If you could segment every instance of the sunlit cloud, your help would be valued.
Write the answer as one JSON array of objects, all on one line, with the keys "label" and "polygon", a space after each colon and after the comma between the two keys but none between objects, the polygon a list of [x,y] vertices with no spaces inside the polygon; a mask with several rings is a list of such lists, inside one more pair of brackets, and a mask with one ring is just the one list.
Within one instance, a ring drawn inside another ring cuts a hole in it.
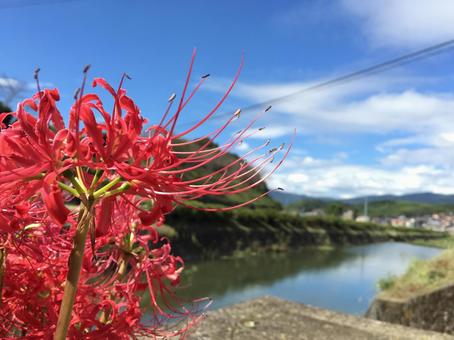
[{"label": "sunlit cloud", "polygon": [[348,164],[338,159],[325,160],[313,159],[309,162],[305,158],[292,157],[291,161],[287,163],[283,169],[272,177],[269,182],[270,187],[283,187],[286,191],[318,197],[327,197],[348,198],[366,195],[402,194],[426,191],[443,194],[454,194],[454,172],[447,168],[441,168],[430,165],[418,165],[398,167],[381,167],[352,164]]},{"label": "sunlit cloud", "polygon": [[235,145],[235,151],[241,153],[249,151],[251,149],[250,145],[246,142],[243,141]]},{"label": "sunlit cloud", "polygon": [[[374,194],[396,193],[400,194],[424,191],[431,191],[439,193],[454,193],[454,183],[451,169],[454,169],[454,156],[451,151],[454,144],[454,97],[451,93],[425,92],[403,86],[401,89],[383,86],[384,78],[377,81],[363,81],[300,97],[296,96],[273,107],[274,114],[267,116],[267,123],[278,136],[289,134],[294,126],[309,139],[316,140],[326,137],[344,139],[352,135],[371,136],[379,136],[381,141],[375,145],[376,163],[368,165],[355,164],[355,159],[342,152],[328,160],[310,156],[291,156],[281,171],[269,181],[270,186],[288,187],[291,192],[317,196],[349,197]],[[301,84],[247,84],[241,83],[235,95],[251,102],[277,94],[289,93],[297,88],[301,88]],[[397,133],[405,137],[387,137]],[[298,150],[302,146],[297,144],[294,149]],[[413,82],[408,78],[409,87]],[[265,137],[266,129],[261,133]]]},{"label": "sunlit cloud", "polygon": [[371,43],[378,46],[409,47],[416,47],[439,42],[454,38],[454,2],[450,0],[436,0],[426,1],[404,0],[387,0],[375,1],[353,0],[341,0],[341,5],[352,15],[360,20],[363,30]]}]

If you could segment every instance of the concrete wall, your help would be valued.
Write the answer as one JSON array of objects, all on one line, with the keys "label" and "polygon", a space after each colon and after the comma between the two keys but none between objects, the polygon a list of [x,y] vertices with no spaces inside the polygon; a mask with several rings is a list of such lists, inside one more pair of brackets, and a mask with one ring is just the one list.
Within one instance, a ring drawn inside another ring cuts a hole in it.
[{"label": "concrete wall", "polygon": [[377,296],[370,306],[366,313],[366,317],[382,321],[423,329],[454,334],[454,285],[448,285],[425,294],[402,300],[389,298],[382,294]]}]

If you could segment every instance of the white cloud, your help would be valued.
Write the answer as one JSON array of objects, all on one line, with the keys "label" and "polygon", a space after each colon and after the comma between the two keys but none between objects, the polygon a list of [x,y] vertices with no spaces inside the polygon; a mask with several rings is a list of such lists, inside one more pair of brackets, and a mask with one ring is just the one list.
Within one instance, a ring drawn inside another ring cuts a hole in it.
[{"label": "white cloud", "polygon": [[[292,133],[292,128],[296,128],[300,132],[308,134],[345,133],[367,133],[384,134],[397,131],[418,134],[428,130],[439,133],[453,133],[446,128],[454,125],[454,96],[449,93],[426,93],[411,89],[399,91],[395,90],[385,90],[386,79],[368,79],[316,92],[309,92],[303,95],[290,97],[283,101],[275,104],[272,111],[261,120],[269,127],[268,131],[264,130],[262,136],[267,135],[273,137]],[[253,102],[257,102],[295,92],[300,89],[309,86],[303,83],[250,84],[240,83],[234,95]],[[392,84],[395,80],[387,78]]]},{"label": "white cloud", "polygon": [[[281,186],[295,192],[316,196],[350,197],[374,194],[400,194],[425,191],[440,193],[454,193],[454,154],[452,150],[454,146],[454,98],[451,94],[435,93],[424,93],[413,90],[369,94],[362,93],[359,99],[354,97],[358,94],[354,88],[351,93],[332,93],[332,101],[327,97],[311,98],[311,110],[306,109],[303,105],[303,98],[275,107],[275,110],[282,110],[287,117],[285,126],[302,126],[305,133],[334,136],[339,135],[346,139],[353,134],[378,135],[385,139],[388,134],[397,133],[408,137],[387,140],[376,147],[384,153],[377,163],[366,166],[352,164],[353,160],[340,153],[338,157],[327,161],[308,156],[292,158],[284,164],[283,169],[268,182],[272,186]],[[272,124],[277,124],[278,119]]]},{"label": "white cloud", "polygon": [[454,1],[450,0],[371,0],[367,1],[361,0],[341,0],[341,5],[350,13],[360,18],[364,27],[364,31],[373,44],[381,46],[395,46],[399,47],[406,46],[415,47],[439,42],[450,39],[454,36]]},{"label": "white cloud", "polygon": [[274,138],[283,136],[287,135],[292,132],[291,128],[289,133],[289,127],[287,126],[268,126],[263,129],[260,130],[249,138],[258,139],[262,139],[262,140]]},{"label": "white cloud", "polygon": [[[36,91],[36,83],[26,83],[14,78],[6,76],[0,76],[0,100],[7,104],[11,104],[11,102],[21,100],[27,92],[32,91]],[[49,83],[41,83],[42,88],[53,86]]]},{"label": "white cloud", "polygon": [[[295,151],[268,183],[271,187],[280,186],[294,192],[316,196],[333,196],[340,197],[392,193],[399,194],[426,191],[442,193],[454,193],[454,113],[454,94],[422,91],[415,88],[422,80],[409,77],[382,76],[370,78],[317,92],[309,92],[304,95],[291,97],[274,105],[272,110],[261,119],[261,123],[272,128],[267,132],[279,137],[285,133],[290,135],[293,128],[297,128],[304,141],[325,145],[325,149],[332,146],[324,140],[348,140],[352,136],[357,136],[358,140],[370,135],[377,142],[365,144],[372,156],[367,157],[369,165],[358,165],[354,149],[348,155],[339,151],[339,142],[334,143],[337,154],[330,159],[321,159],[320,154],[315,157],[309,152],[297,153],[302,146],[300,135],[296,140]],[[255,84],[240,83],[234,95],[244,101],[253,103],[295,92],[310,85],[309,83]],[[266,138],[266,129],[261,137]]]},{"label": "white cloud", "polygon": [[390,153],[384,157],[380,162],[384,165],[389,166],[407,164],[428,164],[445,168],[448,167],[454,170],[454,156],[452,147],[422,147],[414,149],[401,148]]},{"label": "white cloud", "polygon": [[22,86],[23,86],[21,82],[16,79],[7,77],[0,77],[0,87],[4,87],[19,88]]},{"label": "white cloud", "polygon": [[283,187],[287,191],[319,197],[323,196],[348,198],[365,195],[400,194],[428,191],[444,194],[454,194],[454,173],[449,169],[442,169],[429,165],[417,165],[392,168],[345,164],[338,159],[330,160],[315,159],[309,165],[303,158],[293,157],[288,162],[284,164],[283,168],[268,181],[269,187]]},{"label": "white cloud", "polygon": [[245,152],[250,150],[251,148],[249,144],[247,142],[241,141],[241,142],[235,145],[235,151],[241,152]]}]

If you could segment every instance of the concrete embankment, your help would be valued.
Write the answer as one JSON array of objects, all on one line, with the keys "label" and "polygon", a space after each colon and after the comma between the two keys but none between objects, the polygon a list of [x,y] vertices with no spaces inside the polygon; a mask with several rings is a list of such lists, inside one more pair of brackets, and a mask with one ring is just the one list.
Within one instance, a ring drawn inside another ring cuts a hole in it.
[{"label": "concrete embankment", "polygon": [[437,288],[430,292],[406,298],[394,298],[387,296],[379,295],[376,297],[366,313],[366,317],[374,319],[421,329],[429,330],[454,334],[454,285],[450,284],[443,287]]},{"label": "concrete embankment", "polygon": [[207,318],[189,335],[188,339],[195,340],[287,340],[357,340],[374,339],[430,340],[454,339],[454,337],[439,333],[419,330],[374,320],[362,318],[291,302],[272,297],[264,297],[208,313]]},{"label": "concrete embankment", "polygon": [[280,250],[293,249],[305,246],[336,246],[352,244],[364,244],[389,241],[407,241],[445,237],[445,234],[422,229],[396,228],[368,223],[357,223],[353,221],[345,221],[337,218],[323,217],[304,218],[279,211],[267,210],[242,210],[231,212],[212,213],[185,209],[178,209],[167,218],[169,236],[175,253],[184,256],[192,255],[204,257],[216,257],[220,255],[230,255],[238,251],[268,249]]},{"label": "concrete embankment", "polygon": [[383,291],[377,295],[365,315],[370,318],[418,328],[454,334],[454,249],[450,249],[431,259],[424,261],[416,261],[411,264],[404,275],[397,278],[391,277],[382,281]]}]

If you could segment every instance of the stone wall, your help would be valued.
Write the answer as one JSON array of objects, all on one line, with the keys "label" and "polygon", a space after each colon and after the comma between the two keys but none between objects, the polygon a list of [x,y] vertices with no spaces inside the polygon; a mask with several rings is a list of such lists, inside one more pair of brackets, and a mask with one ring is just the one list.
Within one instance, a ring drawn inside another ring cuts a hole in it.
[{"label": "stone wall", "polygon": [[412,327],[422,329],[454,334],[454,285],[451,284],[432,291],[426,294],[419,295],[408,299],[392,299],[383,294],[379,294],[372,303],[366,313],[366,317],[373,319]]}]

